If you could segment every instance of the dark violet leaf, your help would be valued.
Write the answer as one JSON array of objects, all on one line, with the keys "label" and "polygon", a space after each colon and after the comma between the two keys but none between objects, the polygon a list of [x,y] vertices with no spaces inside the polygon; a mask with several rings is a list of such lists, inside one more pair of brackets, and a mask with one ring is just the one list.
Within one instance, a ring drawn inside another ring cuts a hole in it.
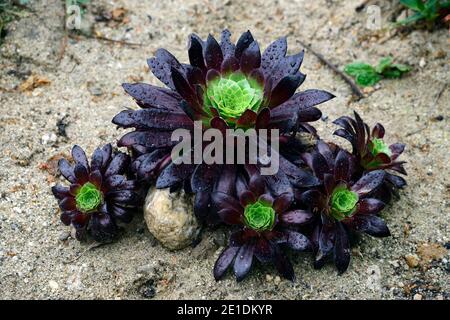
[{"label": "dark violet leaf", "polygon": [[206,217],[210,214],[211,198],[211,197],[210,193],[206,192],[195,193],[194,206],[194,213],[199,220],[204,221]]},{"label": "dark violet leaf", "polygon": [[272,246],[269,241],[264,238],[265,237],[261,237],[257,240],[254,252],[254,254],[261,263],[266,263],[270,262],[273,258],[273,251]]},{"label": "dark violet leaf", "polygon": [[377,123],[372,130],[372,134],[371,132],[373,138],[378,138],[382,139],[384,137],[385,133],[385,129],[383,125],[379,123]]},{"label": "dark violet leaf", "polygon": [[233,72],[238,70],[240,66],[239,65],[239,61],[233,56],[227,56],[222,63],[221,68],[222,73],[224,73]]},{"label": "dark violet leaf", "polygon": [[96,148],[91,158],[91,170],[93,171],[97,170],[101,170],[103,166],[103,153],[101,149],[100,148]]},{"label": "dark violet leaf", "polygon": [[69,189],[70,188],[57,184],[51,188],[53,194],[57,199],[61,200],[66,197],[69,196],[70,196]]},{"label": "dark violet leaf", "polygon": [[250,31],[246,31],[248,32],[243,33],[239,39],[236,45],[235,50],[235,58],[239,60],[237,61],[240,61],[243,51],[250,46],[250,45],[254,40],[252,35]]},{"label": "dark violet leaf", "polygon": [[376,170],[368,173],[367,173],[358,180],[351,188],[352,191],[356,192],[359,196],[363,196],[368,194],[380,186],[383,182],[386,174],[384,170]]},{"label": "dark violet leaf", "polygon": [[128,167],[130,161],[130,157],[127,154],[123,153],[119,153],[114,156],[114,157],[108,166],[105,172],[105,177],[112,176],[110,175],[122,174],[125,172]]},{"label": "dark violet leaf", "polygon": [[395,143],[391,145],[390,144],[389,148],[393,154],[402,154],[405,148],[405,144],[401,143]]},{"label": "dark violet leaf", "polygon": [[203,46],[202,42],[199,38],[199,37],[193,34],[189,37],[188,52],[188,54],[190,63],[192,66],[200,68],[202,70],[206,70],[206,68],[203,55]]},{"label": "dark violet leaf", "polygon": [[214,276],[215,280],[219,280],[224,274],[233,261],[237,253],[240,248],[235,246],[230,246],[223,250],[223,251],[215,263],[214,268]]},{"label": "dark violet leaf", "polygon": [[293,201],[293,195],[288,193],[283,193],[285,194],[282,194],[274,200],[273,205],[273,209],[274,209],[276,213],[280,214],[284,212],[289,209]]},{"label": "dark violet leaf", "polygon": [[235,275],[238,282],[243,280],[250,270],[252,264],[253,256],[255,245],[253,244],[245,243],[239,250],[235,258],[235,261],[233,266],[233,270]]},{"label": "dark violet leaf", "polygon": [[295,281],[295,274],[291,263],[284,253],[283,253],[277,245],[273,245],[273,252],[274,250],[273,258],[273,262],[278,272],[285,278],[291,281]]},{"label": "dark violet leaf", "polygon": [[177,164],[171,163],[161,172],[158,178],[155,186],[159,189],[167,188],[175,185],[180,183],[191,175],[195,169],[195,165],[189,164]]},{"label": "dark violet leaf", "polygon": [[242,213],[232,209],[233,208],[225,208],[218,211],[218,214],[221,220],[225,223],[231,225],[242,225]]},{"label": "dark violet leaf", "polygon": [[145,147],[156,148],[171,146],[175,144],[176,142],[171,141],[171,137],[172,133],[168,131],[163,131],[151,130],[153,131],[147,130],[149,131],[136,131],[130,132],[124,135],[118,142],[118,147],[127,147],[135,145],[135,144],[145,146]]},{"label": "dark violet leaf", "polygon": [[286,224],[291,224],[302,225],[311,222],[314,216],[311,212],[299,209],[295,210],[283,213],[280,217],[281,221]]},{"label": "dark violet leaf", "polygon": [[233,197],[221,192],[214,192],[211,194],[212,200],[213,202],[218,209],[223,209],[228,208],[238,212],[243,212],[243,209],[239,202]]},{"label": "dark violet leaf", "polygon": [[206,65],[208,69],[213,69],[220,70],[221,65],[223,60],[223,54],[220,46],[217,41],[212,35],[208,35],[208,36],[204,49],[204,57]]},{"label": "dark violet leaf", "polygon": [[78,163],[78,164],[75,165],[74,170],[74,174],[76,178],[78,184],[83,184],[89,181],[89,173],[87,168],[83,165]]},{"label": "dark violet leaf", "polygon": [[358,203],[358,214],[375,214],[382,210],[385,206],[384,202],[381,201],[377,199],[371,198],[364,198],[366,199],[361,199]]},{"label": "dark violet leaf", "polygon": [[336,231],[334,247],[334,258],[335,264],[340,274],[346,271],[350,262],[351,251],[350,250],[350,245],[346,230],[345,230],[343,224],[337,221],[336,226]]},{"label": "dark violet leaf", "polygon": [[407,184],[405,179],[399,176],[391,174],[387,174],[386,176],[386,180],[393,184],[395,187],[400,188],[404,187]]},{"label": "dark violet leaf", "polygon": [[73,168],[66,159],[60,159],[58,163],[59,170],[61,173],[69,182],[74,183],[76,182],[76,178],[75,177]]},{"label": "dark violet leaf", "polygon": [[253,41],[250,46],[243,51],[240,61],[240,67],[243,72],[247,74],[248,74],[253,70],[259,68],[261,64],[261,55],[259,46],[257,42]]},{"label": "dark violet leaf", "polygon": [[172,91],[167,89],[154,86],[149,84],[139,83],[132,84],[128,83],[124,83],[122,86],[126,92],[136,100],[137,104],[143,108],[154,108],[166,110],[176,111],[180,110],[179,106],[181,98],[178,94]]},{"label": "dark violet leaf", "polygon": [[221,173],[221,165],[214,164],[210,165],[204,163],[197,165],[192,175],[191,182],[191,188],[194,193],[208,191],[212,191],[215,183],[219,177]]},{"label": "dark violet leaf", "polygon": [[261,66],[265,73],[265,74],[269,74],[273,67],[277,65],[280,60],[285,57],[287,50],[287,44],[286,37],[281,37],[269,45],[264,52],[262,56],[262,61]]},{"label": "dark violet leaf", "polygon": [[116,219],[117,219],[124,223],[128,223],[132,221],[133,215],[131,211],[126,208],[122,207],[118,205],[110,205],[108,211],[110,211]]},{"label": "dark violet leaf", "polygon": [[334,166],[334,177],[336,181],[348,181],[350,177],[350,171],[349,173],[350,165],[350,161],[349,156],[346,151],[342,150],[340,150],[336,157],[335,163]]},{"label": "dark violet leaf", "polygon": [[230,195],[234,194],[236,187],[236,170],[235,166],[231,165],[225,165],[227,164],[221,166],[223,167],[220,177],[217,182],[215,186],[215,191],[222,192]]},{"label": "dark violet leaf", "polygon": [[59,202],[59,207],[64,211],[71,211],[76,209],[76,205],[75,198],[73,197],[67,197],[65,198]]},{"label": "dark violet leaf", "polygon": [[92,171],[89,175],[89,181],[93,184],[100,190],[102,186],[102,175],[100,171],[98,170],[94,170],[96,171]]},{"label": "dark violet leaf", "polygon": [[74,145],[72,149],[72,157],[76,164],[79,164],[83,166],[87,169],[89,169],[89,164],[85,153],[83,149],[77,145]]},{"label": "dark violet leaf", "polygon": [[357,220],[355,227],[357,231],[363,232],[375,237],[385,237],[390,236],[390,232],[386,224],[383,219],[375,215],[358,215]]},{"label": "dark violet leaf", "polygon": [[277,85],[280,80],[288,76],[299,75],[303,80],[306,76],[298,71],[302,63],[304,56],[304,50],[299,53],[294,55],[281,58],[277,65],[273,68],[269,76],[273,79],[275,85]]},{"label": "dark violet leaf", "polygon": [[230,57],[234,56],[235,47],[233,43],[232,43],[230,39],[231,37],[231,32],[227,29],[226,29],[222,31],[221,36],[221,42],[220,44],[224,58]]},{"label": "dark violet leaf", "polygon": [[95,241],[102,242],[108,242],[113,240],[117,235],[118,229],[113,219],[107,214],[97,213],[92,215],[90,226],[90,232]]},{"label": "dark violet leaf", "polygon": [[304,80],[306,76],[299,74],[294,75],[289,75],[281,79],[272,91],[271,94],[270,101],[268,107],[273,108],[283,103],[293,96],[296,90],[301,84]]},{"label": "dark violet leaf", "polygon": [[287,243],[289,247],[295,250],[299,251],[303,251],[309,249],[311,245],[309,239],[304,235],[298,232],[290,230],[286,231],[286,232],[288,236],[288,240]]},{"label": "dark violet leaf", "polygon": [[253,111],[249,109],[247,109],[239,118],[236,124],[237,124],[238,127],[244,127],[244,128],[252,126],[252,128],[255,124],[257,119],[257,114]]}]

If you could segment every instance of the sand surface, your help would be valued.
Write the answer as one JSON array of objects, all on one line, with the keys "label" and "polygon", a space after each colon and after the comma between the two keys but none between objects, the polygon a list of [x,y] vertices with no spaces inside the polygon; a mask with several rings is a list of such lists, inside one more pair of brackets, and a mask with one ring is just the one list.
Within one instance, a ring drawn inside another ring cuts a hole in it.
[{"label": "sand surface", "polygon": [[[394,1],[371,1],[381,7],[384,29],[377,31],[366,29],[367,13],[354,11],[363,0],[339,1],[278,0],[218,1],[195,0],[179,1],[100,0],[92,2],[85,17],[85,24],[96,13],[121,8],[128,10],[123,21],[95,22],[90,37],[65,37],[62,0],[31,1],[31,11],[22,20],[10,23],[8,35],[0,49],[0,289],[0,298],[13,299],[66,298],[135,299],[145,298],[164,299],[445,299],[450,299],[449,164],[449,43],[448,30],[442,29],[431,32],[420,30],[395,34],[387,28]],[[358,102],[352,102],[350,88],[308,51],[301,70],[308,75],[301,89],[318,88],[334,92],[337,98],[321,107],[325,117],[315,124],[322,137],[346,145],[332,136],[334,118],[357,110],[371,126],[378,120],[386,126],[388,142],[402,141],[408,145],[402,159],[408,161],[408,186],[401,194],[401,198],[383,212],[393,236],[382,240],[364,236],[354,250],[350,269],[340,277],[331,264],[320,270],[313,270],[310,255],[301,253],[293,258],[297,280],[294,284],[278,278],[274,268],[256,268],[244,282],[237,284],[231,274],[217,284],[212,277],[212,267],[223,245],[224,229],[205,233],[204,239],[197,247],[175,252],[166,251],[148,232],[142,216],[137,216],[117,242],[95,248],[89,243],[78,243],[59,220],[59,210],[49,188],[60,178],[54,178],[55,157],[69,153],[72,145],[77,143],[91,153],[97,145],[117,141],[123,132],[110,123],[113,116],[126,107],[135,107],[132,101],[122,90],[120,83],[141,81],[159,84],[146,67],[146,61],[159,47],[165,47],[183,62],[187,61],[186,43],[188,34],[195,32],[205,38],[209,32],[218,35],[225,26],[232,31],[234,40],[249,28],[263,49],[278,36],[287,35],[290,54],[302,50],[298,40],[306,42],[342,69],[345,64],[358,60],[375,63],[383,56],[392,54],[398,62],[410,64],[414,69],[408,76],[398,80],[384,80]],[[21,85],[32,73],[36,83],[48,79],[50,83],[31,90]],[[101,40],[98,36],[140,44],[136,46]]]}]

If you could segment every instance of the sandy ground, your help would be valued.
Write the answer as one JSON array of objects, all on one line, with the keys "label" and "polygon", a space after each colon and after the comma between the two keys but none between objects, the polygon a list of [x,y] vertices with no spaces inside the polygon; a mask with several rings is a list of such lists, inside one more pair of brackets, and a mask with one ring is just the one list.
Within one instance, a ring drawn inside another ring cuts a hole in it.
[{"label": "sandy ground", "polygon": [[[32,10],[25,19],[11,24],[9,34],[0,50],[0,107],[0,298],[12,299],[67,298],[133,299],[138,298],[173,299],[444,299],[450,298],[449,168],[448,164],[449,146],[449,48],[448,30],[443,29],[432,32],[419,30],[390,36],[390,30],[373,31],[366,28],[367,14],[354,9],[363,1],[249,0],[208,1],[204,0],[173,1],[94,1],[88,12],[110,11],[124,6],[128,11],[123,22],[95,22],[96,35],[143,44],[137,47],[91,38],[65,39],[62,0],[30,1]],[[307,42],[340,67],[357,59],[374,63],[382,56],[392,54],[398,62],[411,64],[415,70],[401,80],[383,81],[363,100],[351,103],[349,87],[311,54],[307,52],[302,69],[308,76],[302,88],[321,88],[335,93],[338,98],[322,107],[325,117],[316,124],[322,137],[339,141],[331,136],[333,119],[357,109],[371,125],[380,120],[387,129],[387,139],[391,142],[402,141],[408,145],[404,155],[407,165],[409,186],[401,193],[401,199],[385,210],[384,215],[394,236],[382,240],[364,237],[355,249],[349,270],[341,277],[331,264],[319,271],[313,270],[310,255],[303,254],[293,257],[297,279],[296,283],[280,280],[273,268],[256,268],[244,282],[237,284],[231,275],[218,284],[212,278],[212,267],[223,245],[224,231],[207,232],[199,246],[176,252],[166,251],[148,232],[142,216],[138,216],[116,243],[93,248],[72,238],[60,221],[57,205],[50,192],[50,186],[55,183],[53,158],[68,153],[75,142],[91,152],[97,145],[116,141],[121,135],[110,122],[115,113],[134,104],[119,87],[122,82],[142,81],[157,84],[158,80],[147,71],[146,60],[160,47],[165,47],[182,61],[187,61],[186,42],[188,33],[195,32],[205,38],[209,32],[218,35],[224,26],[232,30],[234,38],[249,28],[263,47],[279,36],[288,35],[290,53],[301,51],[298,39]],[[21,92],[19,87],[31,74],[49,80],[50,84]],[[386,21],[392,9],[391,1],[371,1],[380,5]],[[405,261],[408,256],[411,267]]]}]

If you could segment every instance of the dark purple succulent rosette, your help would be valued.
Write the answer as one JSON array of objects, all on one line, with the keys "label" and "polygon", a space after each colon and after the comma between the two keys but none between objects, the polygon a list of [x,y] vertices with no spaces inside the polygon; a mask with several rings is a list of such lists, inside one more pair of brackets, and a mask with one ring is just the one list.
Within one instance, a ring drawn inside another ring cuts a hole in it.
[{"label": "dark purple succulent rosette", "polygon": [[293,268],[284,251],[286,246],[298,251],[303,251],[310,248],[310,242],[307,237],[295,230],[300,226],[310,223],[313,217],[312,212],[291,209],[294,195],[287,193],[273,197],[267,188],[264,180],[254,171],[247,185],[246,179],[241,176],[237,177],[237,198],[222,192],[212,193],[213,204],[217,207],[220,218],[227,224],[234,226],[239,230],[233,232],[228,245],[219,256],[214,267],[214,276],[216,280],[221,279],[232,264],[237,281],[242,281],[250,271],[254,257],[262,264],[272,263],[281,275],[294,282],[295,276]]},{"label": "dark purple succulent rosette", "polygon": [[[175,129],[182,128],[193,131],[194,121],[202,121],[203,129],[214,128],[222,131],[228,128],[280,129],[281,133],[287,135],[280,138],[280,143],[287,141],[290,133],[298,131],[316,132],[308,123],[320,119],[322,113],[315,106],[333,98],[333,94],[320,90],[310,90],[294,93],[306,78],[299,70],[303,57],[303,52],[287,57],[287,43],[284,37],[275,41],[261,54],[259,46],[249,31],[245,32],[234,45],[230,39],[231,34],[227,29],[222,32],[220,43],[210,34],[205,42],[194,34],[189,37],[188,54],[190,64],[182,64],[165,49],[158,49],[154,57],[148,60],[150,68],[155,76],[169,88],[163,88],[143,83],[123,84],[125,91],[134,98],[141,110],[124,110],[114,117],[113,123],[122,128],[133,128],[134,131],[127,133],[119,140],[118,145],[130,148],[135,156],[132,166],[140,182],[156,183],[157,188],[184,188],[195,193],[195,213],[201,218],[210,206],[210,194],[221,180],[228,181],[230,172],[237,169],[224,170],[224,166],[188,165],[177,165],[172,162],[170,153],[176,142],[171,142],[171,134]],[[304,186],[315,184],[313,178],[297,168],[293,174],[279,173],[285,184],[290,182]],[[295,167],[283,159],[284,168]],[[195,186],[201,185],[201,191]],[[197,183],[197,178],[203,181]]]},{"label": "dark purple succulent rosette", "polygon": [[72,225],[76,230],[76,236],[78,240],[83,240],[88,233],[98,242],[107,242],[113,240],[118,234],[118,223],[128,223],[132,220],[133,214],[141,204],[141,200],[136,191],[136,181],[127,179],[126,175],[130,161],[129,156],[121,152],[113,152],[111,144],[107,144],[95,150],[89,163],[85,153],[79,146],[75,145],[72,150],[72,157],[75,163],[73,167],[66,159],[59,160],[59,169],[61,173],[70,183],[69,187],[58,184],[52,187],[53,194],[57,198],[62,211],[61,220],[65,225]]},{"label": "dark purple succulent rosette", "polygon": [[321,268],[329,257],[333,258],[339,273],[346,271],[350,261],[351,251],[350,240],[353,232],[365,233],[375,237],[385,237],[391,235],[384,221],[377,214],[386,206],[383,202],[370,196],[383,184],[386,174],[384,170],[374,170],[366,173],[354,183],[352,179],[354,167],[354,160],[352,155],[336,146],[319,141],[316,150],[302,156],[305,161],[322,183],[321,187],[300,192],[296,196],[301,203],[309,207],[310,211],[316,214],[315,226],[311,239],[315,252],[315,268]]},{"label": "dark purple succulent rosette", "polygon": [[[401,143],[396,143],[388,145],[384,142],[385,128],[378,122],[370,132],[369,127],[361,118],[357,112],[354,112],[354,119],[346,116],[341,117],[333,122],[342,127],[333,133],[347,140],[352,144],[352,152],[356,160],[355,172],[360,175],[366,172],[376,170],[387,170],[385,178],[384,191],[390,191],[395,192],[396,189],[404,187],[406,183],[405,179],[398,175],[391,172],[394,171],[406,175],[407,173],[403,165],[407,162],[398,160],[399,156],[404,152],[405,145]],[[389,200],[389,196],[384,198]]]}]

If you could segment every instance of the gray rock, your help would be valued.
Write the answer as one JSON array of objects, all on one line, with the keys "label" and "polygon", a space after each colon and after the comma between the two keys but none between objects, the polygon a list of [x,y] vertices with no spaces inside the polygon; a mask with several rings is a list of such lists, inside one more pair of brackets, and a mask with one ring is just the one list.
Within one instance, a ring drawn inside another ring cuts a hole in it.
[{"label": "gray rock", "polygon": [[59,236],[59,240],[62,241],[63,241],[67,240],[70,236],[70,232],[66,231],[63,231]]},{"label": "gray rock", "polygon": [[165,247],[172,250],[182,249],[190,245],[197,236],[200,230],[200,226],[196,218],[193,213],[193,209],[192,198],[186,195],[183,191],[170,193],[168,189],[150,189],[145,200],[144,211],[144,217],[149,230],[158,241]]}]

